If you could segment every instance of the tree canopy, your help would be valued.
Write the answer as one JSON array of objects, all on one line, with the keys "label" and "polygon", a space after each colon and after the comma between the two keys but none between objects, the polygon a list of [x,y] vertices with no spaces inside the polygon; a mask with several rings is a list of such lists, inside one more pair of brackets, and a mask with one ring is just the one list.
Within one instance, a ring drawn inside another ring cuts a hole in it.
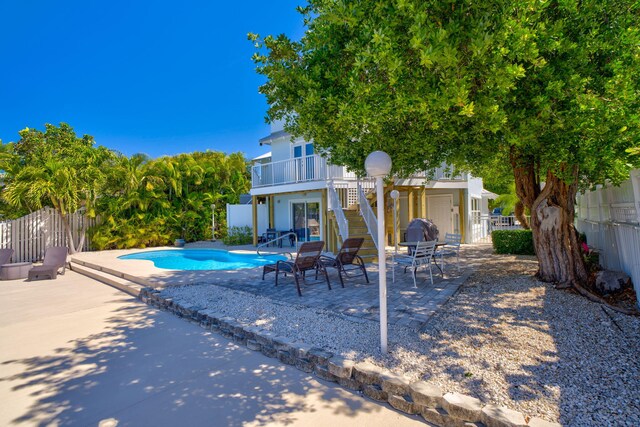
[{"label": "tree canopy", "polygon": [[[240,195],[249,191],[250,183],[247,164],[242,153],[199,152],[152,159],[142,153],[128,157],[101,146],[96,147],[91,136],[78,137],[69,125],[62,123],[58,126],[47,124],[44,132],[28,128],[19,132],[21,139],[17,142],[0,145],[0,169],[5,171],[0,210],[4,217],[16,217],[47,205],[54,208],[64,217],[83,207],[89,217],[100,217],[97,225],[91,230],[92,242],[97,249],[141,247],[164,245],[179,237],[192,241],[212,238],[211,207],[215,203],[217,238],[226,234],[226,203],[238,203]],[[68,224],[65,224],[72,252],[82,248],[82,242],[73,242]]]},{"label": "tree canopy", "polygon": [[[300,9],[308,30],[299,42],[284,36],[249,35],[258,50],[254,57],[258,72],[269,79],[260,89],[269,102],[268,120],[284,119],[288,132],[311,140],[335,162],[363,172],[364,158],[373,150],[384,150],[392,156],[394,174],[405,175],[439,165],[443,160],[478,173],[497,160],[511,165],[520,201],[535,215],[556,204],[562,212],[551,215],[563,231],[554,244],[540,234],[541,222],[532,224],[543,279],[565,283],[584,280],[575,243],[569,236],[573,215],[573,198],[579,185],[588,186],[609,180],[616,183],[626,178],[634,161],[625,150],[638,144],[640,124],[640,6],[636,0],[486,0],[475,1],[405,0],[360,2],[313,0]],[[557,258],[552,267],[542,262],[550,247],[545,242],[569,255]],[[562,262],[572,264],[566,271],[560,271]],[[548,183],[544,195],[541,182]]]}]

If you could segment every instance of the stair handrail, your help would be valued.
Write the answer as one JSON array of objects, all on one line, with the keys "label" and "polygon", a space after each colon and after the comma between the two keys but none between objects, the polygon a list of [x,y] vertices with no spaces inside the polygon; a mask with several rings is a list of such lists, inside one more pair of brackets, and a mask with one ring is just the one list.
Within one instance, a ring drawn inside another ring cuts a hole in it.
[{"label": "stair handrail", "polygon": [[329,199],[330,203],[329,210],[333,211],[335,216],[338,227],[339,233],[341,237],[343,242],[349,237],[349,230],[348,221],[344,213],[338,194],[335,189],[331,181],[328,186]]},{"label": "stair handrail", "polygon": [[368,231],[375,245],[376,249],[378,248],[377,231],[377,219],[371,207],[360,183],[358,183],[358,202],[361,215],[367,226]]},{"label": "stair handrail", "polygon": [[[260,252],[260,248],[268,246],[269,244],[277,242],[292,235],[294,236],[294,242],[295,242],[294,246],[298,251],[298,240],[297,233],[293,232],[289,232],[287,233],[282,235],[276,238],[261,244],[257,246],[257,250],[256,251],[259,257],[263,255]],[[287,252],[282,252],[282,253],[286,254],[292,259],[293,259],[293,255],[291,253]]]}]

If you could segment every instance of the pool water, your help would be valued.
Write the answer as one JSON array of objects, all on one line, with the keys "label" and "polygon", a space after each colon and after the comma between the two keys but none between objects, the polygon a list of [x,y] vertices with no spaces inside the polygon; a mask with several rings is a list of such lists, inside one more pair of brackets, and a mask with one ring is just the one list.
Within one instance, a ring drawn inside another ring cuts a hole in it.
[{"label": "pool water", "polygon": [[148,260],[153,262],[155,267],[174,270],[233,270],[258,267],[268,264],[287,259],[284,255],[270,255],[266,254],[260,255],[252,253],[238,253],[221,250],[211,249],[178,249],[176,250],[162,250],[142,252],[120,256],[119,259],[125,259]]}]

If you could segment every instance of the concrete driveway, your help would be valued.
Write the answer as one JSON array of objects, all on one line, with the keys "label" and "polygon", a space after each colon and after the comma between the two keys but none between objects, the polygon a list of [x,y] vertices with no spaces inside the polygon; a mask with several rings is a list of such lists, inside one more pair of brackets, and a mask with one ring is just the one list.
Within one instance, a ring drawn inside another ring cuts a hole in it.
[{"label": "concrete driveway", "polygon": [[151,308],[108,286],[69,271],[54,281],[0,281],[0,425],[167,426],[179,425],[198,426],[402,426],[425,425],[416,418],[409,418],[383,406],[254,352],[166,313]]}]

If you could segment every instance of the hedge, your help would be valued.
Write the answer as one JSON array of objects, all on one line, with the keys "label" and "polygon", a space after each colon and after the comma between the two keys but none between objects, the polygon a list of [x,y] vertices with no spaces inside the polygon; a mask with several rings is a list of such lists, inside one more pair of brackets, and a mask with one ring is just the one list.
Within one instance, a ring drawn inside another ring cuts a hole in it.
[{"label": "hedge", "polygon": [[535,252],[533,242],[532,231],[530,230],[517,230],[496,230],[491,233],[495,253],[500,254],[535,255]]}]

